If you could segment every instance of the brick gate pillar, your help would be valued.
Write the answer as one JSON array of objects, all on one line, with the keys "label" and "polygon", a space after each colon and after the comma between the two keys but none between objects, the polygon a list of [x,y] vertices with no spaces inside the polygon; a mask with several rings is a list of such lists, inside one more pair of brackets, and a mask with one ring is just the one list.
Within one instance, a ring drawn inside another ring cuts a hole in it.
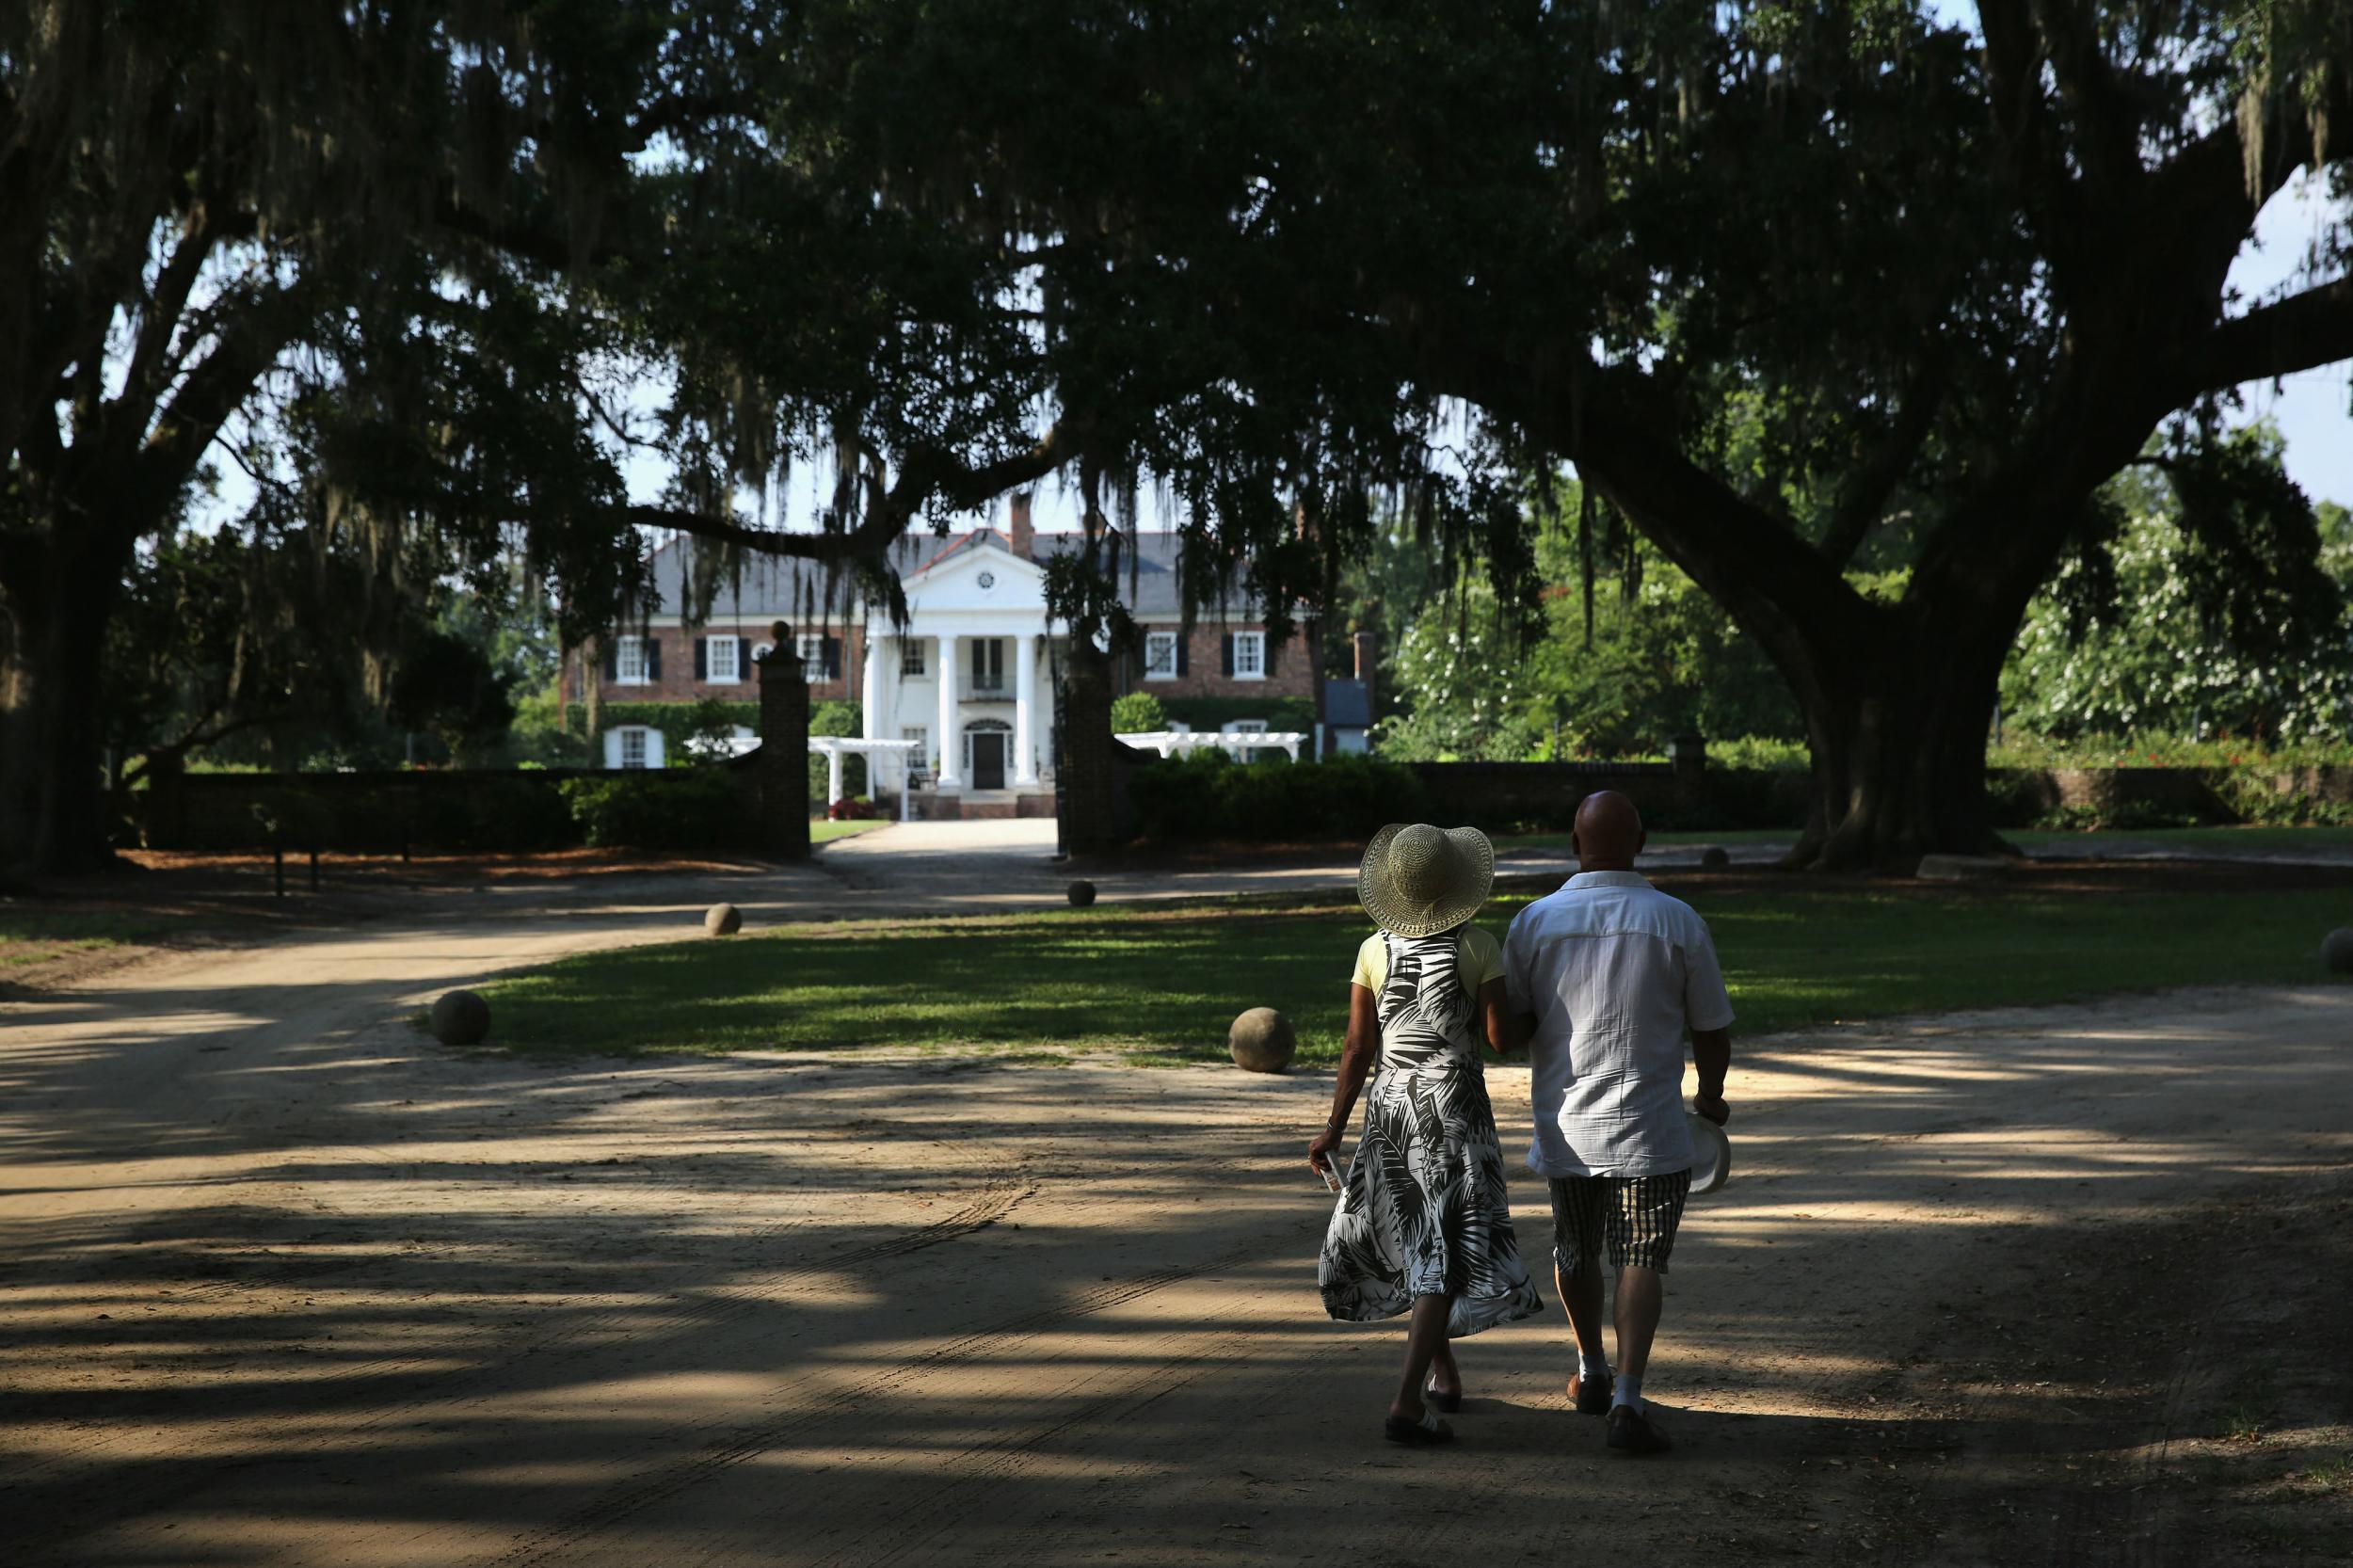
[{"label": "brick gate pillar", "polygon": [[768,852],[791,859],[807,858],[810,850],[809,833],[808,747],[809,696],[804,669],[788,623],[777,621],[770,629],[771,649],[758,661],[760,745],[758,759],[761,822],[760,839]]},{"label": "brick gate pillar", "polygon": [[1115,742],[1112,734],[1110,661],[1082,635],[1073,635],[1065,666],[1063,698],[1063,732],[1058,741],[1056,765],[1064,794],[1064,841],[1067,854],[1081,856],[1104,852],[1117,842],[1113,812],[1112,769]]}]

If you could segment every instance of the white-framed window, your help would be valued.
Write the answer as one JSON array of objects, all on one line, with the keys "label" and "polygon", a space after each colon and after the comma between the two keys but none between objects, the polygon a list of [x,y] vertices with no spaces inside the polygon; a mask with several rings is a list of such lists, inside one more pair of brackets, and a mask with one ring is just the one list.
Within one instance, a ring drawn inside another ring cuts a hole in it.
[{"label": "white-framed window", "polygon": [[663,737],[660,730],[646,726],[621,726],[605,732],[605,765],[610,768],[635,769],[657,769],[665,766]]},{"label": "white-framed window", "polygon": [[[901,677],[924,677],[927,672],[927,645],[924,639],[911,637],[901,639]],[[914,733],[920,734],[920,728]]]},{"label": "white-framed window", "polygon": [[994,638],[976,638],[971,641],[971,664],[972,693],[977,694],[998,695],[1006,690],[1004,648],[1003,639]]},{"label": "white-framed window", "polygon": [[615,677],[616,683],[632,685],[650,683],[652,664],[648,648],[648,639],[643,636],[622,635],[615,639]]},{"label": "white-framed window", "polygon": [[1265,639],[1263,632],[1245,632],[1233,633],[1234,677],[1240,680],[1262,680],[1265,676]]},{"label": "white-framed window", "polygon": [[915,749],[908,755],[912,766],[920,770],[929,771],[933,765],[928,741],[928,726],[902,726],[900,739],[915,743]]},{"label": "white-framed window", "polygon": [[1175,680],[1177,674],[1178,633],[1174,632],[1147,632],[1144,642],[1144,679],[1148,680]]},{"label": "white-framed window", "polygon": [[813,682],[840,680],[843,645],[840,637],[821,633],[801,633],[796,635],[796,649],[802,662],[805,679]]},{"label": "white-framed window", "polygon": [[729,635],[710,637],[705,645],[706,680],[710,683],[738,683],[744,678],[739,663],[743,644],[739,638]]}]

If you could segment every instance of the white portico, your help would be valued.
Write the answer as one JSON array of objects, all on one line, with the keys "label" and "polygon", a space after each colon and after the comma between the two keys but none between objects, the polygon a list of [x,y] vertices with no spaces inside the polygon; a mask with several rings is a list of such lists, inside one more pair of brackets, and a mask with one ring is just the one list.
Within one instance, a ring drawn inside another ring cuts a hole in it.
[{"label": "white portico", "polygon": [[1040,709],[1040,691],[1050,690],[1050,648],[1042,569],[1012,550],[991,530],[966,535],[903,581],[910,619],[901,628],[878,612],[868,618],[860,696],[867,739],[916,742],[913,753],[942,793],[1033,789],[1053,771],[1049,715]]}]

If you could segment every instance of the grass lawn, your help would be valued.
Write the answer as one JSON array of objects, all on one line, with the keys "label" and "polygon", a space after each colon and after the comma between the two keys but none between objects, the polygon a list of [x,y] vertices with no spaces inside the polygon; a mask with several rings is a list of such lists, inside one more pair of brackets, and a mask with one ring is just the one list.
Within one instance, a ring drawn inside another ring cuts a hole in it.
[{"label": "grass lawn", "polygon": [[[2137,830],[2003,830],[2004,837],[2024,848],[2076,846],[2089,851],[2109,842],[2123,840],[2190,849],[2281,853],[2353,848],[2353,826],[2297,826],[2219,825]],[[1650,834],[1650,845],[1659,848],[1717,844],[1795,843],[1801,831],[1795,825],[1785,828],[1726,830],[1719,832],[1657,831]],[[1498,850],[1514,848],[1570,849],[1568,833],[1500,836],[1496,840]]]},{"label": "grass lawn", "polygon": [[[1713,832],[1665,830],[1650,832],[1648,841],[1654,848],[1768,843],[1795,843],[1801,830],[1794,826],[1788,828],[1730,829]],[[1565,832],[1497,836],[1494,841],[1498,850],[1531,848],[1570,850],[1570,835]]]},{"label": "grass lawn", "polygon": [[818,818],[810,822],[810,840],[813,846],[889,825],[887,821],[879,819],[856,820],[832,820]]},{"label": "grass lawn", "polygon": [[[1353,949],[1369,929],[1353,902],[1337,896],[1301,906],[1130,907],[984,918],[843,922],[582,956],[492,985],[493,1043],[528,1052],[711,1051],[890,1045],[941,1049],[1118,1048],[1160,1061],[1221,1057],[1228,1022],[1244,1006],[1273,1004],[1293,1018],[1307,1063],[1337,1057]],[[2063,892],[1828,885],[1714,888],[1694,896],[1714,932],[1740,1018],[1735,1032],[1757,1033],[1900,1014],[2077,1000],[2118,992],[2204,984],[2325,982],[2316,951],[2323,932],[2353,921],[2353,891],[2306,888],[2267,892]],[[1480,921],[1499,935],[1525,896],[1495,899]]]},{"label": "grass lawn", "polygon": [[2205,826],[2090,832],[2045,831],[2015,831],[2004,835],[2024,847],[2077,844],[2091,846],[2106,840],[2145,840],[2155,845],[2211,850],[2277,853],[2353,848],[2353,826],[2215,825]]},{"label": "grass lawn", "polygon": [[167,933],[168,923],[160,920],[118,913],[13,913],[0,910],[0,968],[18,968],[42,962],[67,952],[105,949],[149,940]]}]

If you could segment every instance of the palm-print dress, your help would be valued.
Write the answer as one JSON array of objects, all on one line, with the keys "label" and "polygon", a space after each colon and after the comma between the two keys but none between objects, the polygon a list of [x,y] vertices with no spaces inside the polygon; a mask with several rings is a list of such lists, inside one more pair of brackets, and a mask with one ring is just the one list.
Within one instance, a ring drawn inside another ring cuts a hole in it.
[{"label": "palm-print dress", "polygon": [[1405,1314],[1422,1294],[1451,1296],[1449,1336],[1459,1337],[1540,1312],[1544,1305],[1522,1262],[1509,1212],[1501,1152],[1480,1057],[1476,1002],[1460,983],[1456,936],[1413,939],[1385,936],[1389,968],[1375,1005],[1381,1032],[1380,1058],[1368,1084],[1362,1132],[1321,1253],[1319,1281],[1326,1310],[1335,1319],[1368,1322]]}]

